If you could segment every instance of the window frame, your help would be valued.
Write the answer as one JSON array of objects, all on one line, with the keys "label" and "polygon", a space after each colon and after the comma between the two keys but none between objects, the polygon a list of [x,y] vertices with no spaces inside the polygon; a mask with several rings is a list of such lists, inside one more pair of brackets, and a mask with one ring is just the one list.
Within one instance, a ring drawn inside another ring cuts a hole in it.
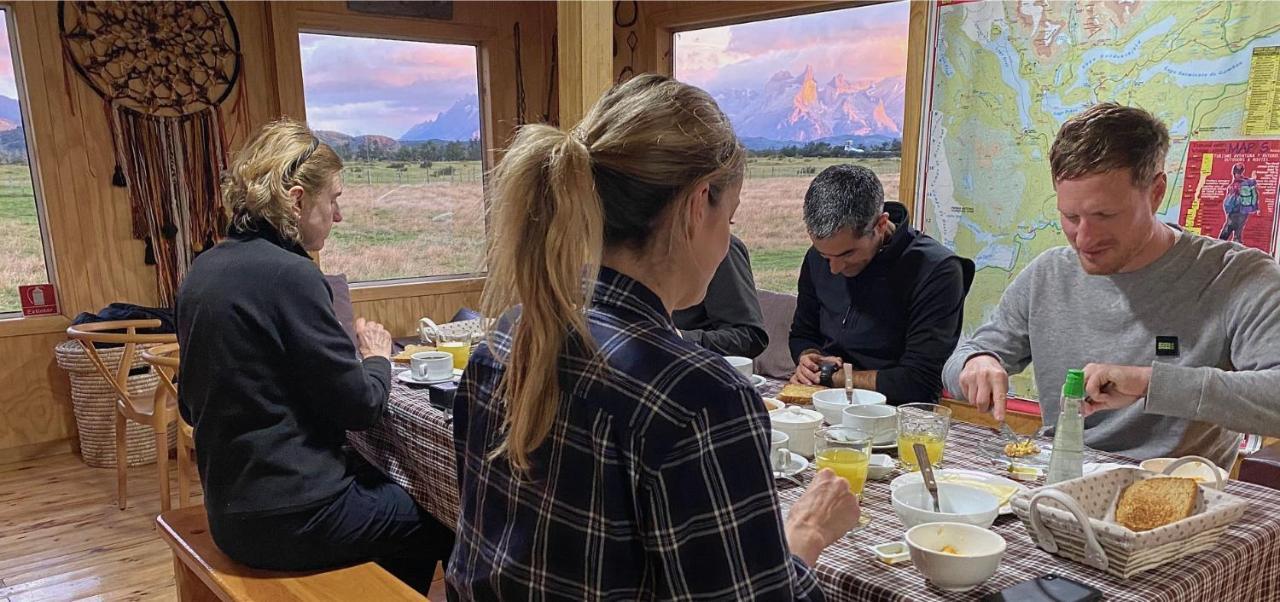
[{"label": "window frame", "polygon": [[[30,98],[26,81],[26,64],[24,60],[17,12],[20,8],[13,2],[0,2],[0,10],[4,10],[4,21],[9,37],[10,55],[13,65],[16,91],[27,154],[27,160],[42,248],[46,278],[46,283],[53,286],[60,310],[64,305],[58,280],[55,257],[38,156]],[[0,334],[0,338],[27,334],[48,332],[65,327],[66,319],[62,315],[44,316],[24,316],[20,307],[10,311],[0,311],[0,324],[13,324],[24,321],[23,327],[13,327]]]},{"label": "window frame", "polygon": [[[282,114],[306,119],[299,34],[333,35],[443,44],[465,45],[476,47],[477,91],[480,108],[480,122],[482,209],[486,219],[485,228],[486,243],[490,232],[488,220],[488,176],[493,162],[493,114],[490,97],[489,50],[498,37],[495,29],[487,27],[452,23],[296,9],[288,3],[271,3],[271,13],[279,72],[277,82]],[[432,275],[368,281],[351,281],[350,286],[353,301],[379,300],[431,294],[456,287],[470,288],[487,277],[487,270],[465,273]],[[324,251],[316,259],[323,267]]]}]

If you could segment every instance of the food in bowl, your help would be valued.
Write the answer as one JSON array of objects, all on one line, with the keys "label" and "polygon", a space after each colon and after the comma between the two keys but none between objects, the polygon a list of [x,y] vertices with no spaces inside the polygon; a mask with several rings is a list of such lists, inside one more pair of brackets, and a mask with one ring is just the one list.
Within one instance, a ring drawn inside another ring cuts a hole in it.
[{"label": "food in bowl", "polygon": [[998,513],[1000,501],[997,497],[985,491],[951,483],[937,483],[940,499],[940,512],[933,512],[932,498],[922,481],[903,485],[893,490],[891,495],[893,509],[905,527],[909,528],[922,524],[937,522],[954,522],[970,524],[986,528],[992,525]]},{"label": "food in bowl", "polygon": [[1032,440],[1026,439],[1004,445],[1004,452],[1006,456],[1013,458],[1018,458],[1036,455],[1042,451]]},{"label": "food in bowl", "polygon": [[778,399],[783,402],[789,404],[810,405],[812,402],[812,397],[815,392],[826,390],[825,387],[792,383],[787,383],[778,394]]},{"label": "food in bowl", "polygon": [[961,592],[970,590],[986,581],[996,572],[1007,547],[1004,538],[989,529],[963,523],[942,522],[919,525],[908,530],[904,536],[913,564],[934,586],[947,591]]},{"label": "food in bowl", "polygon": [[1194,479],[1175,477],[1157,477],[1134,482],[1123,490],[1118,500],[1115,515],[1116,522],[1135,532],[1146,531],[1167,525],[1190,516],[1194,513],[1198,501],[1199,485]]},{"label": "food in bowl", "polygon": [[768,397],[762,398],[767,412],[783,409],[786,405],[777,399]]}]

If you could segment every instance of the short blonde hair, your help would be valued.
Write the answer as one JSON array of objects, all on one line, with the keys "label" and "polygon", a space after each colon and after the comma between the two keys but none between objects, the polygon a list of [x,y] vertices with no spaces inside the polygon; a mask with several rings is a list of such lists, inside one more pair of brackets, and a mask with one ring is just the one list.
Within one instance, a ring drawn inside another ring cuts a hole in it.
[{"label": "short blonde hair", "polygon": [[1169,134],[1164,124],[1150,113],[1140,108],[1124,106],[1111,102],[1104,102],[1092,106],[1063,124],[1051,148],[1050,159],[1052,176],[1055,186],[1060,181],[1098,174],[1117,169],[1130,169],[1132,184],[1141,187],[1149,186],[1162,170],[1169,146]]},{"label": "short blonde hair", "polygon": [[320,141],[306,125],[286,117],[262,126],[247,144],[235,154],[222,179],[222,196],[224,204],[231,215],[232,230],[249,231],[256,229],[256,222],[267,222],[286,239],[300,243],[298,223],[288,191],[293,185],[301,186],[306,194],[316,194],[331,186],[333,176],[342,170],[343,164],[332,148]]}]

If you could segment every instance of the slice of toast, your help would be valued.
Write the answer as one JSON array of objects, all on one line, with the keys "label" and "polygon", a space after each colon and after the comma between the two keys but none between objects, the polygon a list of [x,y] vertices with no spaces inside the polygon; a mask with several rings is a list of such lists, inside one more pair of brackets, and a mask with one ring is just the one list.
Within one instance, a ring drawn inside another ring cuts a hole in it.
[{"label": "slice of toast", "polygon": [[812,403],[812,394],[818,391],[824,390],[826,388],[821,386],[787,383],[779,393],[777,397],[778,400],[788,404],[809,405]]},{"label": "slice of toast", "polygon": [[1149,530],[1170,524],[1189,516],[1194,512],[1199,494],[1199,487],[1195,479],[1171,477],[1163,477],[1138,481],[1125,488],[1118,501],[1115,516],[1117,522],[1135,532]]},{"label": "slice of toast", "polygon": [[425,345],[409,344],[400,352],[392,357],[392,362],[403,363],[410,363],[413,354],[428,351],[435,351],[436,347]]}]

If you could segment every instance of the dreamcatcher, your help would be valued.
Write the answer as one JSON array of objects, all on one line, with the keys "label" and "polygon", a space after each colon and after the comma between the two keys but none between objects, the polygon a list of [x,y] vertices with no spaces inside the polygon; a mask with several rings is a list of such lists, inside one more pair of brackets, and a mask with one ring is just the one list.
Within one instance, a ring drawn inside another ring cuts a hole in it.
[{"label": "dreamcatcher", "polygon": [[157,265],[159,294],[164,304],[171,304],[179,282],[195,254],[214,243],[228,224],[219,199],[219,175],[226,166],[226,147],[218,105],[231,94],[241,70],[240,42],[234,22],[225,2],[60,2],[59,21],[66,59],[102,99],[112,131],[116,164],[112,185],[129,188],[133,236],[147,241],[147,262]]}]

